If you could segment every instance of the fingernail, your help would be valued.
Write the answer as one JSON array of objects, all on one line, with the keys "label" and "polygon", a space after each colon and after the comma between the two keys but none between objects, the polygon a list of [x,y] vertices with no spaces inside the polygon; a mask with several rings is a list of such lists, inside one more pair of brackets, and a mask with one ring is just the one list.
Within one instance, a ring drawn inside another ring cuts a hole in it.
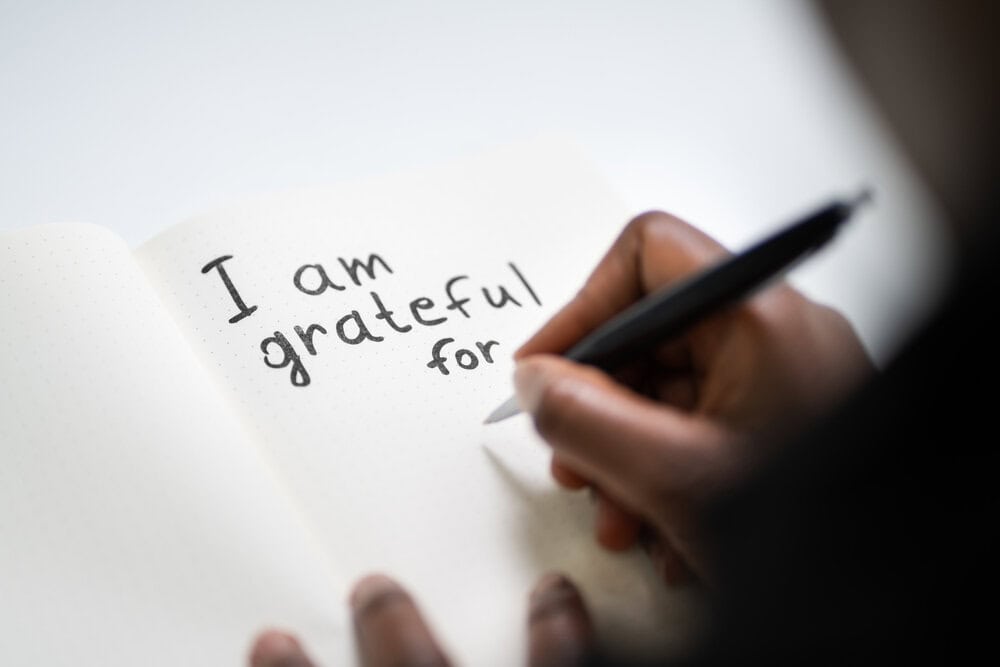
[{"label": "fingernail", "polygon": [[547,374],[540,364],[530,358],[518,362],[515,368],[514,379],[515,391],[519,405],[525,412],[533,413],[537,408],[548,380]]},{"label": "fingernail", "polygon": [[553,572],[547,574],[540,578],[530,593],[530,599],[532,606],[544,603],[556,595],[564,595],[568,590],[572,590],[572,585],[568,579],[560,573]]},{"label": "fingernail", "polygon": [[388,577],[380,574],[372,574],[363,578],[356,583],[350,595],[349,602],[353,609],[357,609],[365,607],[370,601],[389,591],[393,591],[399,588],[398,584]]},{"label": "fingernail", "polygon": [[309,662],[297,640],[291,635],[277,631],[269,631],[260,635],[254,645],[251,655],[251,664],[255,667],[267,667],[273,665],[308,665]]}]

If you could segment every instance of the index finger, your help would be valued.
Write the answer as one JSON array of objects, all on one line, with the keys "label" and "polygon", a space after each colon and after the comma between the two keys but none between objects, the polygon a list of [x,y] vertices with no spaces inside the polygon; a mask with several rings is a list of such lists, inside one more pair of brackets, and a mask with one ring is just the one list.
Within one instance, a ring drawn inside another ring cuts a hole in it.
[{"label": "index finger", "polygon": [[631,220],[595,268],[578,294],[514,353],[515,360],[535,353],[561,353],[609,319],[648,293],[688,275],[727,254],[724,247],[706,234],[670,214],[655,211],[642,214]]},{"label": "index finger", "polygon": [[594,648],[594,638],[591,620],[579,591],[569,579],[557,573],[549,573],[538,581],[530,596],[528,622],[529,630],[528,667],[568,667],[591,664],[589,658]]},{"label": "index finger", "polygon": [[449,663],[422,617],[410,595],[396,582],[386,576],[377,574],[365,577],[356,584],[351,599],[359,653],[364,667],[398,667],[402,665],[419,665],[423,667],[447,667]]}]

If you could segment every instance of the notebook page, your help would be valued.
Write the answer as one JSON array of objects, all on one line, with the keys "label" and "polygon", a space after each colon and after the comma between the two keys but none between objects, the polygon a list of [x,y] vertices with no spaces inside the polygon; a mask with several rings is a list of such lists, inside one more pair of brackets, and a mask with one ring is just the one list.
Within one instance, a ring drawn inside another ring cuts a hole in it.
[{"label": "notebook page", "polygon": [[212,379],[204,372],[135,263],[128,247],[110,232],[91,225],[51,225],[0,235],[0,597],[0,652],[6,665],[243,665],[252,635],[265,624],[281,623],[297,627],[329,654],[344,626],[343,591],[270,471],[264,465]]},{"label": "notebook page", "polygon": [[526,593],[537,576],[554,567],[579,580],[603,630],[638,642],[677,643],[692,630],[694,603],[690,592],[664,593],[641,553],[608,554],[593,544],[590,505],[585,495],[560,491],[548,477],[548,452],[523,416],[485,427],[484,416],[511,394],[512,354],[516,347],[574,293],[628,218],[627,211],[597,175],[569,149],[557,143],[541,142],[414,174],[262,198],[179,225],[138,249],[137,257],[203,359],[254,426],[265,453],[288,484],[323,543],[350,579],[375,569],[391,574],[413,590],[451,654],[463,665],[512,665],[521,661]]}]

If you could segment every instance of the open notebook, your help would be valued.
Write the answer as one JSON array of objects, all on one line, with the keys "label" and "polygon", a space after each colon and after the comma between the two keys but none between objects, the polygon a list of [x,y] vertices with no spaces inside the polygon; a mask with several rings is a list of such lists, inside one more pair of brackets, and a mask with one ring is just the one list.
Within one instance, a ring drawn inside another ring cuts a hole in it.
[{"label": "open notebook", "polygon": [[589,500],[557,488],[548,476],[548,452],[523,416],[484,427],[487,413],[511,394],[512,351],[574,293],[626,220],[629,213],[586,162],[562,144],[539,141],[428,170],[326,188],[269,195],[178,224],[135,250],[102,226],[52,224],[0,235],[0,655],[10,664],[240,665],[257,630],[277,626],[298,633],[321,665],[349,665],[355,660],[345,595],[356,577],[377,570],[393,575],[412,591],[456,664],[508,667],[522,663],[526,593],[539,574],[557,568],[579,581],[603,634],[642,647],[677,647],[697,623],[696,591],[664,592],[642,553],[608,554],[593,543]]}]

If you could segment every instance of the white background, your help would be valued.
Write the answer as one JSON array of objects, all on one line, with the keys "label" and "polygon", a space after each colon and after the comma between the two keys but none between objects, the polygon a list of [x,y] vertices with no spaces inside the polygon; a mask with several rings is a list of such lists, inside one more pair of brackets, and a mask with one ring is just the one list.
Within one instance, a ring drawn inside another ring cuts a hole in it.
[{"label": "white background", "polygon": [[898,332],[929,303],[947,252],[932,203],[900,158],[809,3],[789,0],[550,2],[543,0],[400,2],[60,2],[0,0],[0,231],[59,220],[105,224],[135,246],[173,223],[252,193],[336,181],[423,165],[554,132],[578,143],[635,212],[658,207],[683,216],[735,248],[834,194],[851,192],[864,182],[875,186],[877,205],[858,218],[828,251],[793,275],[804,290],[845,310],[878,360],[894,347]]}]

